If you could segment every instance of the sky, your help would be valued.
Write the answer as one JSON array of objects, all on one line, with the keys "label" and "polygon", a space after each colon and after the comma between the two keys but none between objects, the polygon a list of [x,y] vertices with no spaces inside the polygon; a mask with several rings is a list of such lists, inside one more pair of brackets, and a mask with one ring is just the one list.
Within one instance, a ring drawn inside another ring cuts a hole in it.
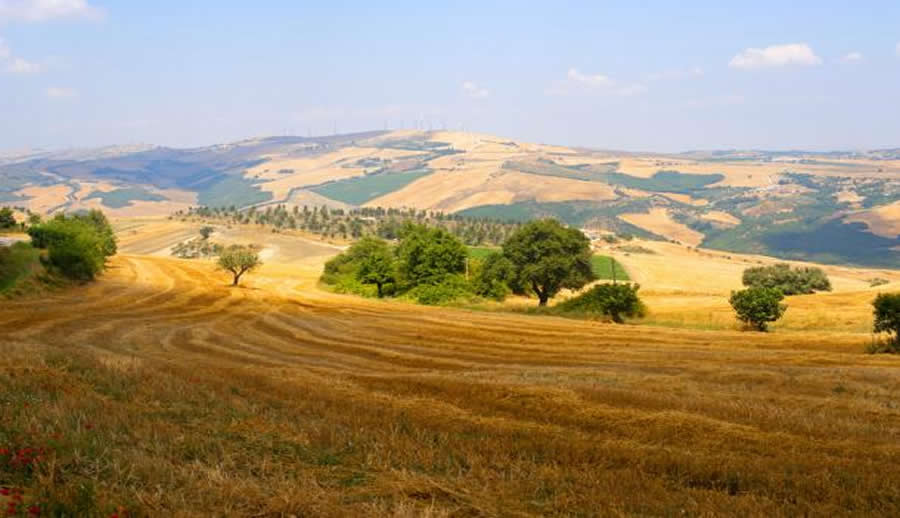
[{"label": "sky", "polygon": [[422,2],[264,1],[0,0],[0,150],[142,144],[193,147],[269,135],[320,135],[389,128],[450,129],[488,133],[523,141],[634,151],[681,151],[699,149],[867,149],[900,146],[900,2],[758,1],[731,2],[495,1]]}]

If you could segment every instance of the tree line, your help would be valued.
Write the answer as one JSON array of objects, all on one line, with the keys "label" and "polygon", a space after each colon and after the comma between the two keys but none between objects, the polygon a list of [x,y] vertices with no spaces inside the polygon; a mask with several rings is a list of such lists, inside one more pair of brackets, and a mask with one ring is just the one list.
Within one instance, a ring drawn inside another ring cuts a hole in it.
[{"label": "tree line", "polygon": [[464,217],[456,214],[448,214],[441,211],[372,207],[353,208],[348,210],[324,206],[294,206],[290,208],[281,204],[262,209],[254,207],[242,210],[234,206],[226,207],[193,207],[175,213],[173,217],[182,220],[216,221],[233,224],[253,224],[272,227],[274,231],[289,230],[299,230],[330,238],[354,240],[367,236],[374,236],[390,240],[397,239],[407,223],[415,223],[444,229],[469,246],[499,245],[517,230],[521,223],[489,219]]}]

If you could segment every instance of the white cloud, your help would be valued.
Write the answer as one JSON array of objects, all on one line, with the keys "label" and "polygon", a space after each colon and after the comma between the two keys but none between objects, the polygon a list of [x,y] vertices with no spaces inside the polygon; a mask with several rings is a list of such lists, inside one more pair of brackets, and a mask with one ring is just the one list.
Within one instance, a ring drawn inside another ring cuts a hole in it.
[{"label": "white cloud", "polygon": [[48,87],[45,92],[48,98],[58,99],[73,98],[77,96],[77,93],[74,89],[62,87]]},{"label": "white cloud", "polygon": [[864,57],[860,52],[853,51],[855,52],[850,52],[840,58],[839,61],[840,63],[849,64],[859,63],[859,62],[863,61]]},{"label": "white cloud", "polygon": [[489,92],[487,89],[480,87],[475,83],[471,81],[466,81],[462,83],[462,88],[466,95],[472,98],[478,99],[479,98],[485,98],[489,96]]},{"label": "white cloud", "polygon": [[87,0],[0,0],[0,20],[15,20],[33,22],[39,22],[54,19],[70,19],[74,18],[91,19],[101,19],[104,15],[104,11],[88,4]]},{"label": "white cloud", "polygon": [[752,69],[770,67],[779,67],[793,65],[804,65],[808,66],[822,64],[822,59],[815,54],[808,44],[802,43],[775,45],[764,48],[748,48],[733,57],[729,63],[731,68]]},{"label": "white cloud", "polygon": [[30,74],[39,72],[41,70],[41,66],[35,63],[31,63],[21,58],[12,58],[7,66],[7,71],[16,74]]},{"label": "white cloud", "polygon": [[647,89],[643,84],[638,83],[622,84],[603,74],[585,74],[574,68],[569,68],[565,80],[556,81],[545,91],[549,95],[567,95],[578,92],[597,92],[611,95],[630,96],[646,93]]}]

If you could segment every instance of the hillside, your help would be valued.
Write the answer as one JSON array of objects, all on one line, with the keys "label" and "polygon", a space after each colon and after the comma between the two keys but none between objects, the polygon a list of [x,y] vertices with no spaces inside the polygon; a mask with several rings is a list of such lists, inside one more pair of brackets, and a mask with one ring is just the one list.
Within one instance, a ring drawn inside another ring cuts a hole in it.
[{"label": "hillside", "polygon": [[262,138],[203,148],[113,147],[94,150],[8,154],[0,160],[0,203],[25,207],[43,213],[99,207],[114,217],[161,216],[192,206],[328,205],[336,208],[369,207],[413,207],[509,221],[551,216],[576,226],[608,229],[652,239],[674,240],[693,246],[830,263],[850,263],[887,267],[900,266],[897,208],[900,197],[900,160],[891,151],[825,153],[745,151],[694,152],[672,155],[599,151],[517,142],[487,135],[453,132],[391,131],[311,138],[291,137]]},{"label": "hillside", "polygon": [[850,508],[864,515],[897,515],[897,472],[871,468],[898,462],[897,357],[862,354],[870,338],[872,290],[866,280],[877,274],[898,285],[898,272],[827,266],[835,292],[788,298],[788,316],[769,334],[738,332],[733,317],[720,311],[743,268],[772,258],[700,251],[664,241],[632,241],[653,254],[608,249],[643,286],[650,313],[644,325],[621,325],[492,311],[437,308],[333,294],[316,287],[324,260],[338,252],[335,246],[238,225],[216,227],[216,241],[260,243],[267,263],[234,290],[209,261],[168,258],[171,245],[196,234],[200,224],[152,218],[118,222],[120,252],[100,280],[42,297],[13,299],[0,306],[0,369],[5,405],[0,413],[3,447],[43,449],[35,476],[14,470],[4,484],[26,488],[25,499],[78,515],[398,516],[697,515],[836,515]]}]

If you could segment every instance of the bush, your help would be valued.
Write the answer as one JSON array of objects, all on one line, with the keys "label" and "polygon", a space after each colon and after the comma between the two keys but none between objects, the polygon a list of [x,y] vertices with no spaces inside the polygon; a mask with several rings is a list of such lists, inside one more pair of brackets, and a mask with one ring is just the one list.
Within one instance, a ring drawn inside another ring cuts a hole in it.
[{"label": "bush", "polygon": [[638,318],[644,316],[646,312],[645,306],[638,296],[639,284],[598,284],[582,294],[558,304],[555,309],[564,312],[607,316],[617,323],[623,323],[625,318]]},{"label": "bush", "polygon": [[872,304],[874,308],[874,320],[873,331],[876,333],[888,333],[888,338],[887,343],[878,352],[900,352],[900,293],[894,293],[886,294],[882,293],[877,295]]},{"label": "bush", "polygon": [[0,229],[5,229],[17,227],[17,223],[12,210],[8,207],[0,208]]},{"label": "bush", "polygon": [[47,262],[61,272],[66,277],[77,280],[92,280],[104,269],[106,260],[110,256],[115,254],[117,249],[114,233],[105,216],[99,211],[93,210],[86,214],[77,214],[72,216],[60,215],[44,223],[32,226],[28,230],[34,247],[47,249]]},{"label": "bush", "polygon": [[738,319],[760,331],[766,331],[768,323],[779,320],[788,307],[780,302],[785,298],[783,294],[777,289],[764,287],[752,287],[738,291],[733,291],[729,301],[737,315]]},{"label": "bush", "polygon": [[412,225],[403,232],[402,238],[396,250],[396,254],[398,261],[398,272],[401,283],[408,289],[423,284],[438,284],[448,275],[464,273],[468,252],[462,242],[442,228],[429,228],[422,225]]},{"label": "bush", "polygon": [[504,301],[511,291],[509,286],[515,278],[515,269],[513,264],[500,253],[494,252],[486,257],[474,273],[472,284],[474,294],[499,301]]},{"label": "bush", "polygon": [[745,286],[750,287],[778,289],[784,295],[811,294],[817,291],[831,291],[831,284],[827,276],[819,267],[805,267],[792,269],[789,264],[783,263],[773,265],[748,268],[744,271],[742,281]]},{"label": "bush", "polygon": [[422,284],[410,291],[410,295],[415,298],[418,303],[426,305],[440,305],[471,297],[472,295],[471,288],[466,280],[460,275],[448,275],[435,284]]}]

